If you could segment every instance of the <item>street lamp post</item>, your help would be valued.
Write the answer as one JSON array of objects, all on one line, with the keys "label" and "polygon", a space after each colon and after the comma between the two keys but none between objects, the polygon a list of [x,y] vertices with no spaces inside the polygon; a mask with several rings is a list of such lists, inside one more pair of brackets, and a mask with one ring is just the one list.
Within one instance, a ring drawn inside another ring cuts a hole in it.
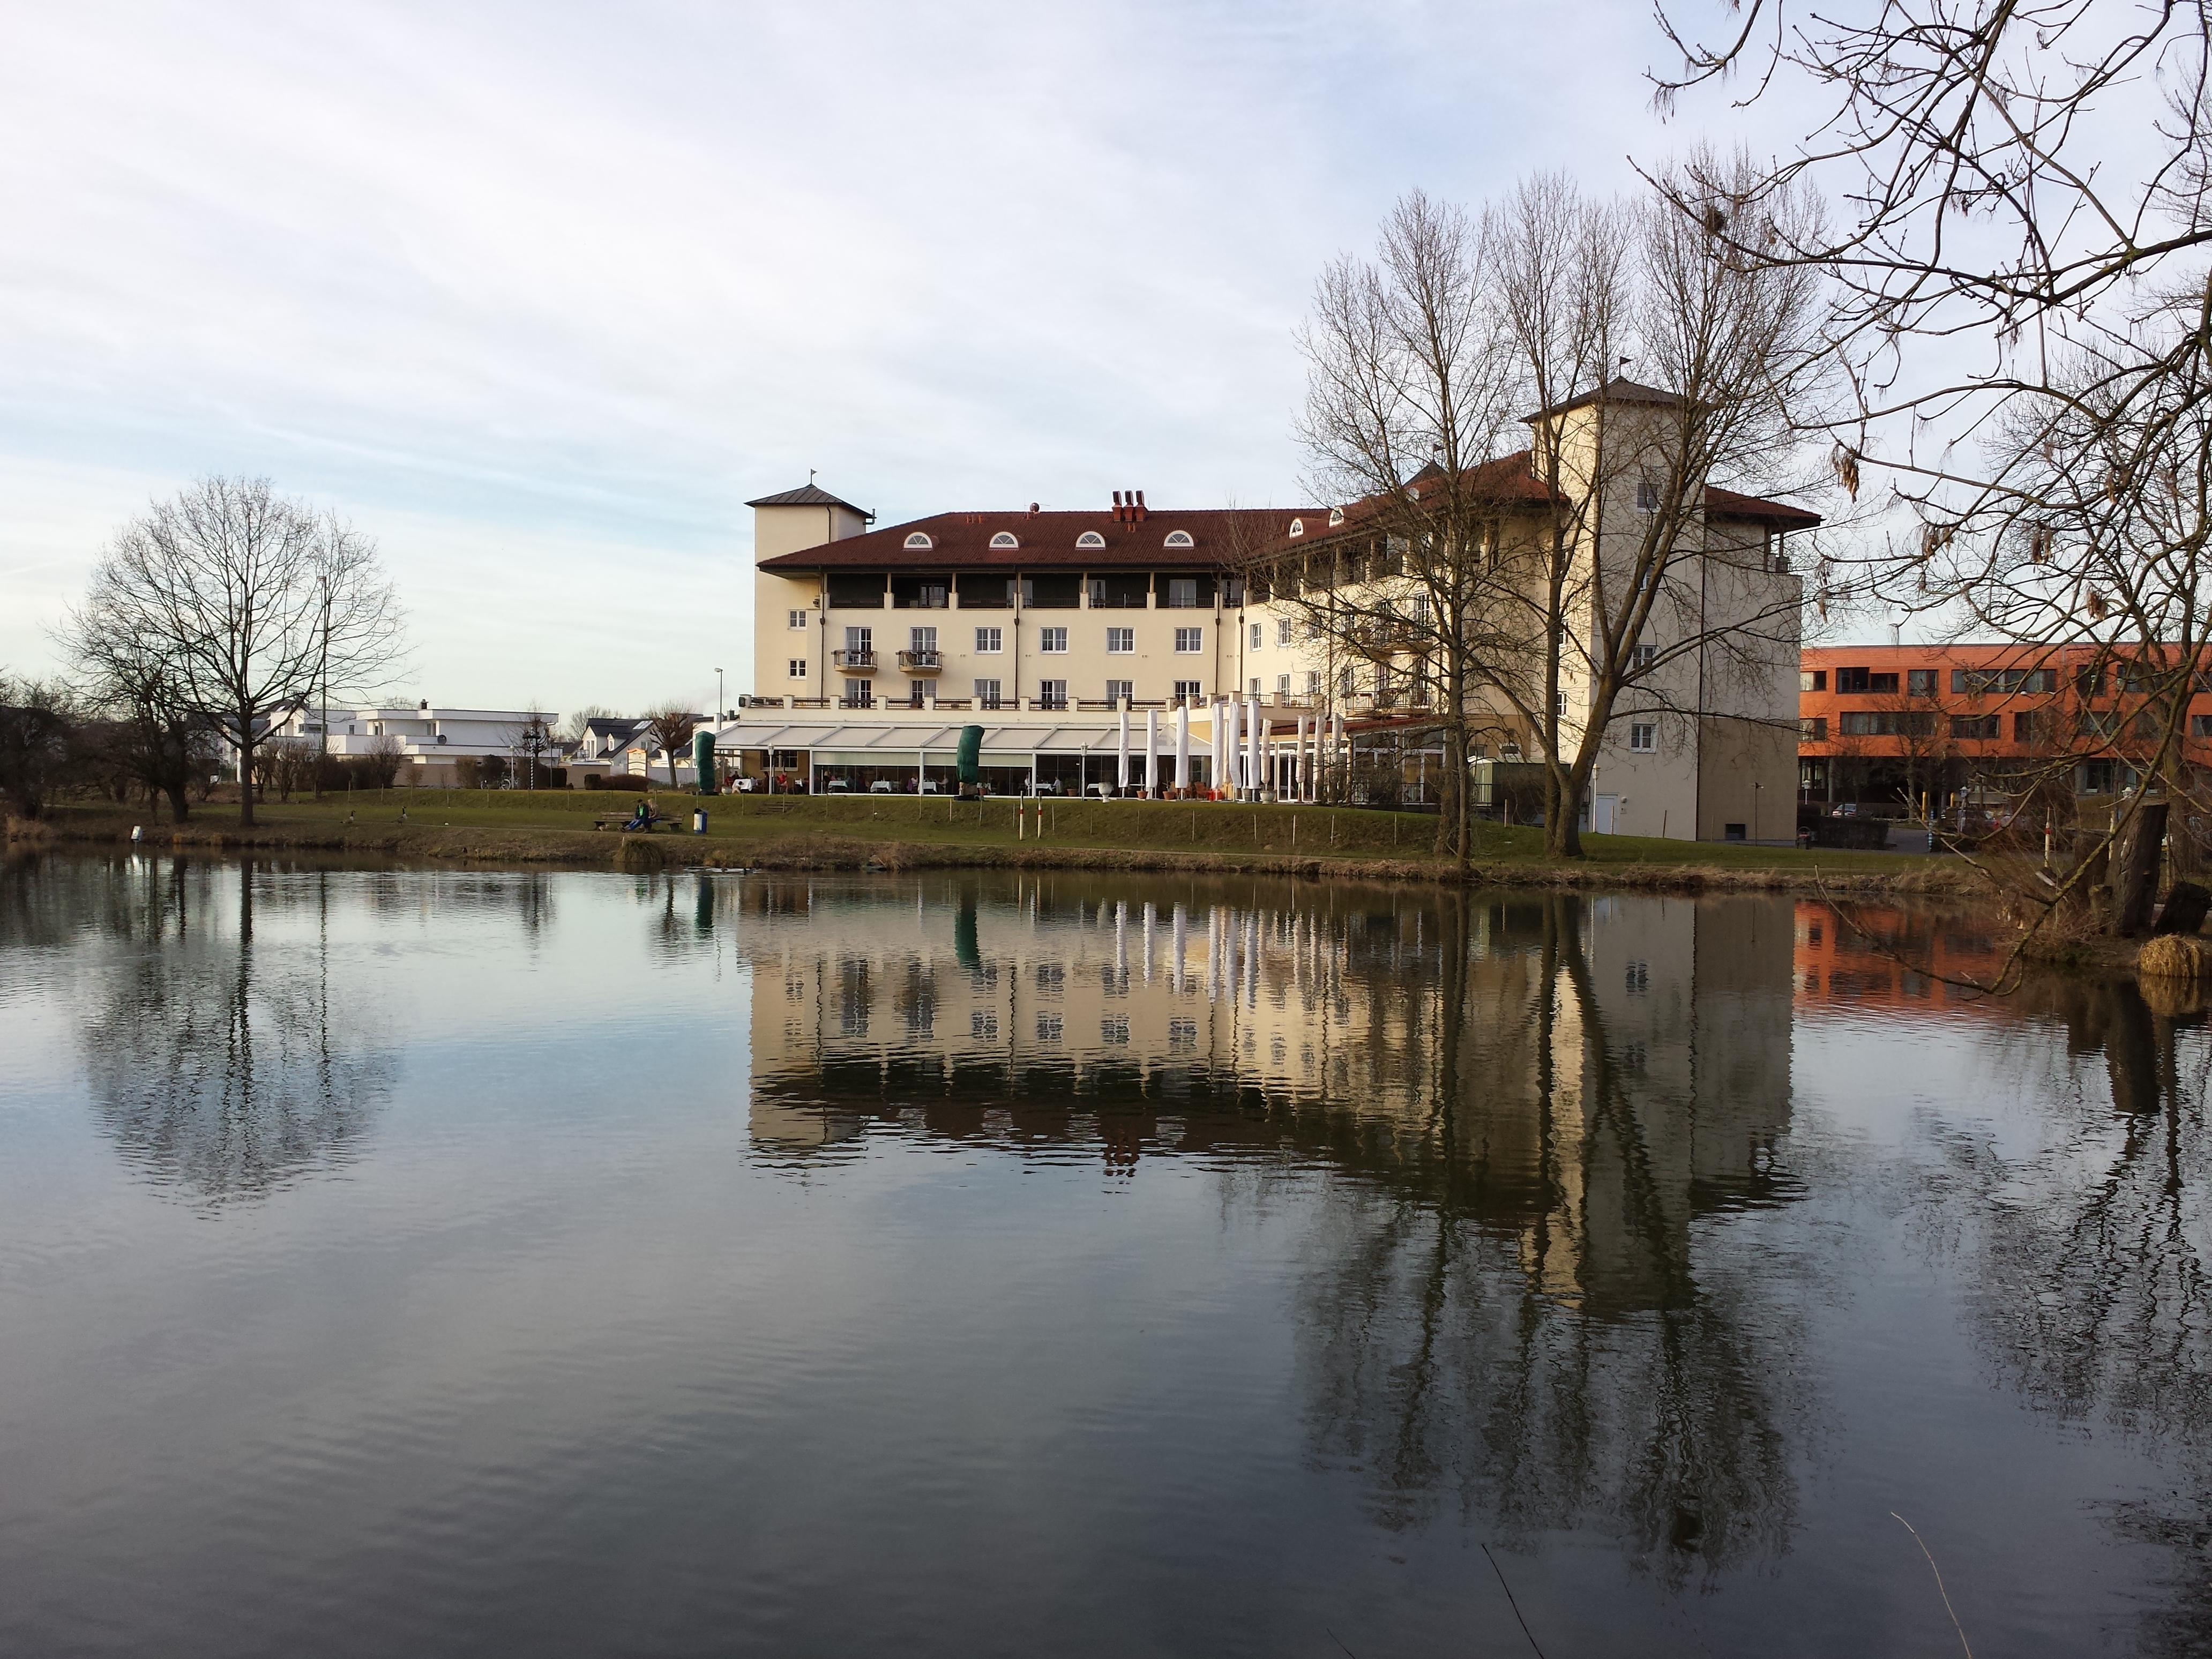
[{"label": "street lamp post", "polygon": [[715,723],[718,732],[723,719],[726,708],[724,698],[723,670],[718,666],[715,671],[717,677],[717,707],[715,715]]}]

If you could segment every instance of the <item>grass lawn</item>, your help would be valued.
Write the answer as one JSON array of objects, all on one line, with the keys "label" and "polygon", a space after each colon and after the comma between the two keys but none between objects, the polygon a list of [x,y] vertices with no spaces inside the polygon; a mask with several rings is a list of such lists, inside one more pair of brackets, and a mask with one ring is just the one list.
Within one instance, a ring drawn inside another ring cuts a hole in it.
[{"label": "grass lawn", "polygon": [[[1433,816],[1321,805],[1242,805],[1215,803],[988,799],[872,795],[761,797],[737,795],[707,799],[710,841],[743,843],[820,834],[869,841],[1005,848],[1033,844],[1041,816],[1043,846],[1194,852],[1230,860],[1252,855],[1432,861]],[[258,832],[274,840],[343,836],[381,835],[398,830],[403,808],[408,819],[401,846],[416,832],[467,829],[518,832],[589,831],[600,814],[629,812],[640,797],[621,792],[395,790],[256,804]],[[1789,848],[1614,836],[1583,836],[1589,865],[1895,872],[1952,860],[1905,854]],[[1543,864],[1541,830],[1480,824],[1474,860],[1486,866]],[[205,835],[236,829],[237,806],[214,801],[195,810],[188,828]],[[56,827],[112,825],[116,808],[63,806]],[[698,798],[663,788],[653,799],[687,831]],[[170,826],[140,810],[128,815],[165,839]]]}]

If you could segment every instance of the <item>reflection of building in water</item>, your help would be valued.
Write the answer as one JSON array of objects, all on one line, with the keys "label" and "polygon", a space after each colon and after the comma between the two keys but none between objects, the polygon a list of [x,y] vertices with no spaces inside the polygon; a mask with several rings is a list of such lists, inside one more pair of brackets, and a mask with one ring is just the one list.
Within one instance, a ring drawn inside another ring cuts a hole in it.
[{"label": "reflection of building in water", "polygon": [[1796,905],[1794,971],[1796,1000],[1803,1006],[1896,1009],[1960,1005],[1993,1007],[1986,997],[1959,981],[1994,982],[2006,954],[1984,918],[1888,906],[1855,907],[1851,923],[1825,904],[1802,901]]},{"label": "reflection of building in water", "polygon": [[887,884],[747,880],[739,931],[754,968],[754,1137],[800,1168],[870,1132],[988,1144],[1042,1160],[1097,1156],[1120,1178],[1160,1154],[1206,1158],[1236,1192],[1321,1170],[1291,1208],[1315,1225],[1298,1285],[1296,1365],[1316,1456],[1364,1473],[1384,1516],[1409,1516],[1451,1487],[1502,1535],[1597,1526],[1670,1577],[1785,1548],[1795,1502],[1791,1426],[1813,1407],[1792,1267],[1760,1255],[1746,1230],[1712,1223],[1793,1191],[1775,1158],[1790,1115],[1790,908],[1773,900],[1514,898],[1245,881],[1188,884],[1069,878]]},{"label": "reflection of building in water", "polygon": [[1621,1308],[1660,1305],[1686,1265],[1686,1231],[1698,1209],[1763,1193],[1789,1106],[1790,914],[1770,901],[1514,900],[1255,883],[1131,884],[1072,878],[885,885],[768,878],[746,883],[742,947],[754,965],[752,1132],[759,1144],[793,1153],[863,1133],[872,1121],[1027,1145],[1097,1139],[1127,1169],[1146,1152],[1261,1148],[1464,1188],[1489,1223],[1513,1230],[1528,1270],[1552,1295]]}]

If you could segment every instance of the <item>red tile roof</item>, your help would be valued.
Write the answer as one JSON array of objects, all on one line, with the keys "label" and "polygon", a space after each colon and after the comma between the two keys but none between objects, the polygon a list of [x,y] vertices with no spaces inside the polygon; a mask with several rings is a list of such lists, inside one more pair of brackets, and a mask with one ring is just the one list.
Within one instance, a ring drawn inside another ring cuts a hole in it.
[{"label": "red tile roof", "polygon": [[[1374,510],[1368,503],[1353,503],[1339,526],[1331,526],[1328,507],[1148,511],[1140,520],[1109,508],[1091,512],[951,512],[919,519],[760,561],[757,568],[769,572],[860,568],[931,570],[1060,568],[1091,570],[1230,567],[1255,557],[1288,550],[1293,521],[1302,524],[1302,538],[1319,539],[1354,528]],[[1531,473],[1528,450],[1468,469],[1474,489],[1502,504],[1540,505],[1548,498],[1545,485]],[[1787,529],[1816,526],[1820,516],[1778,501],[1715,488],[1706,491],[1706,511],[1714,517],[1753,520]],[[1103,547],[1078,547],[1078,538],[1091,532],[1103,538]],[[1169,547],[1167,538],[1179,532],[1190,538],[1189,546]],[[1000,534],[1015,538],[1012,549],[989,545]],[[915,534],[929,538],[927,548],[906,545]],[[1416,493],[1430,493],[1416,477]]]},{"label": "red tile roof", "polygon": [[[919,569],[1039,568],[1053,564],[1077,569],[1206,568],[1228,565],[1271,547],[1286,535],[1292,520],[1303,520],[1309,535],[1327,526],[1328,509],[1152,510],[1139,521],[1120,520],[1109,508],[1097,511],[950,513],[923,518],[763,560],[757,568],[769,572],[832,568]],[[1096,532],[1104,547],[1078,548],[1078,538]],[[1168,547],[1166,538],[1177,532],[1189,536],[1192,546]],[[994,548],[989,543],[1001,533],[1016,538],[1014,548]],[[907,540],[918,533],[930,538],[930,547],[908,548]]]}]

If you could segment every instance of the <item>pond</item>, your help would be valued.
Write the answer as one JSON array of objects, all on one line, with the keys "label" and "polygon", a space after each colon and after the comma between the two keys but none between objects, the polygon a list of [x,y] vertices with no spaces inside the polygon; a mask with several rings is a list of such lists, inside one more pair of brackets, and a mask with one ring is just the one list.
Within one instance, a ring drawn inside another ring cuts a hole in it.
[{"label": "pond", "polygon": [[1125,876],[630,876],[44,856],[0,873],[0,1652],[57,1654],[1551,1655],[1952,1654],[2185,1653],[2212,1648],[2212,1308],[2207,1302],[2206,1030],[2124,986],[2056,980],[1994,1003],[1945,981],[1994,950],[1969,916],[1902,915],[1909,969],[1823,907],[1779,897],[1584,897]]}]

